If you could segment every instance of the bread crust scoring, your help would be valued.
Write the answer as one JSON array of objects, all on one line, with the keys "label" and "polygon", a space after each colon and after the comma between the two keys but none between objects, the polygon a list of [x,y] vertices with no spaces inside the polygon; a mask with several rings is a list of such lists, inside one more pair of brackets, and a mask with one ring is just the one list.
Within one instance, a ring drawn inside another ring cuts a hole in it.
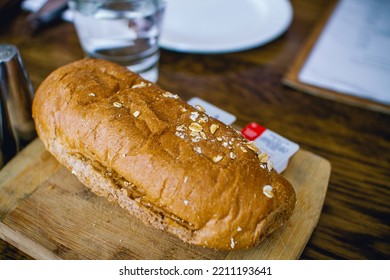
[{"label": "bread crust scoring", "polygon": [[57,69],[45,79],[37,90],[33,104],[33,115],[39,137],[50,152],[79,178],[81,182],[97,194],[102,195],[115,202],[146,223],[174,234],[186,242],[217,249],[227,250],[251,247],[288,220],[293,212],[296,200],[294,189],[288,181],[274,170],[266,155],[262,154],[236,130],[207,115],[201,107],[193,108],[176,95],[166,91],[122,67],[103,60],[83,59]]}]

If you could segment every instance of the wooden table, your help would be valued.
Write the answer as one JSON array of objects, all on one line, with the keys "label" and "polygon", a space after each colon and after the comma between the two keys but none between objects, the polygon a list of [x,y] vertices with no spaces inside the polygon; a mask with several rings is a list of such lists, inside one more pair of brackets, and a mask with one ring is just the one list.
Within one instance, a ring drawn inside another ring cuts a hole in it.
[{"label": "wooden table", "polygon": [[[302,259],[390,259],[390,251],[389,201],[390,195],[390,115],[375,112],[319,98],[288,88],[282,84],[282,79],[314,25],[325,11],[328,1],[293,0],[294,20],[290,28],[284,35],[268,45],[250,50],[231,54],[209,55],[183,54],[163,50],[161,55],[159,84],[165,89],[179,94],[186,99],[197,96],[226,110],[237,116],[237,125],[243,126],[250,122],[255,121],[298,143],[302,148],[328,159],[333,167],[323,211],[318,224],[301,256]],[[12,43],[18,47],[32,82],[35,87],[52,71],[58,67],[83,57],[75,31],[72,24],[63,22],[49,28],[34,36],[27,31],[25,20],[26,14],[21,13],[8,24],[0,27],[0,43]],[[4,241],[0,240],[0,259],[26,259],[30,257]]]}]

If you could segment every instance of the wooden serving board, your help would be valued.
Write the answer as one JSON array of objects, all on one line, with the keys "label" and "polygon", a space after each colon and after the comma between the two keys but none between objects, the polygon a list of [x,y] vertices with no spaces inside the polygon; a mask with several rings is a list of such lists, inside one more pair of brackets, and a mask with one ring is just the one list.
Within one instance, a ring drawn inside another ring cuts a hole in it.
[{"label": "wooden serving board", "polygon": [[298,259],[319,219],[327,188],[331,169],[328,161],[307,151],[300,150],[292,158],[284,174],[295,187],[298,200],[295,214],[284,227],[276,231],[258,246],[248,250],[229,251],[218,251],[187,244],[172,235],[147,226],[131,216],[124,210],[109,202],[104,198],[96,196],[85,187],[66,169],[57,162],[44,148],[40,140],[36,139],[20,153],[0,171],[0,237],[36,259]]}]

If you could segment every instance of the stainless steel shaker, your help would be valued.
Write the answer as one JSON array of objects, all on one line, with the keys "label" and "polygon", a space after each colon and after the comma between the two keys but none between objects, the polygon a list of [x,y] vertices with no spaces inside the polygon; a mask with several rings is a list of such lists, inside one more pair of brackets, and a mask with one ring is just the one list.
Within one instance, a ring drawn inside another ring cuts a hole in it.
[{"label": "stainless steel shaker", "polygon": [[6,44],[0,44],[0,134],[0,144],[1,148],[0,157],[0,167],[6,163],[10,159],[36,136],[35,128],[32,116],[31,108],[34,91],[32,85],[24,67],[19,51],[14,45]]}]

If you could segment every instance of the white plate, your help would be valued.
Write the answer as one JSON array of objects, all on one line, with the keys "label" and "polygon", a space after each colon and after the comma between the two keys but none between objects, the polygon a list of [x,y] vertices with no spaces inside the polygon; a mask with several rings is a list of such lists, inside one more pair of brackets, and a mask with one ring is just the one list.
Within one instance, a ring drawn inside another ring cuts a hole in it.
[{"label": "white plate", "polygon": [[160,47],[167,49],[181,52],[196,53],[222,53],[240,51],[260,46],[269,42],[281,35],[290,25],[292,20],[293,14],[292,6],[288,0],[167,0],[167,4],[162,26],[162,33],[160,39]]}]

